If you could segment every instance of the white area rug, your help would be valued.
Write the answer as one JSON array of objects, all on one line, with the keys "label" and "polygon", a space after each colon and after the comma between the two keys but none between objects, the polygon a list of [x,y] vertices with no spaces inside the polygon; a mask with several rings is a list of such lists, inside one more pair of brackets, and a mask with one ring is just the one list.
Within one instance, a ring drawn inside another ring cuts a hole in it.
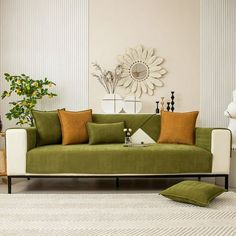
[{"label": "white area rug", "polygon": [[140,194],[125,193],[103,194],[16,194],[9,195],[5,194],[0,194],[0,235],[19,236],[51,235],[64,236],[74,235],[83,236],[107,236],[112,235],[123,236],[121,235],[130,236],[148,235],[169,236],[175,235],[188,236],[194,236],[198,235],[205,236],[231,236],[236,235],[236,193],[228,192],[218,197],[208,208],[204,208],[181,203],[177,203],[167,199],[157,194],[144,193]]}]

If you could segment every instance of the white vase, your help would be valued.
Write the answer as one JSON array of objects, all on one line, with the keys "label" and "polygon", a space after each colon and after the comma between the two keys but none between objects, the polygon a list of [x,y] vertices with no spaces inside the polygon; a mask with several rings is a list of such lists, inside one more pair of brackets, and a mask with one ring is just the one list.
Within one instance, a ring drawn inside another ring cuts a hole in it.
[{"label": "white vase", "polygon": [[123,107],[125,112],[129,114],[133,114],[138,113],[140,112],[142,108],[142,104],[141,100],[137,98],[134,96],[127,96],[124,100],[124,107]]},{"label": "white vase", "polygon": [[104,113],[111,114],[115,114],[120,113],[123,107],[123,101],[122,97],[118,94],[106,94],[103,98],[101,102],[101,106]]}]

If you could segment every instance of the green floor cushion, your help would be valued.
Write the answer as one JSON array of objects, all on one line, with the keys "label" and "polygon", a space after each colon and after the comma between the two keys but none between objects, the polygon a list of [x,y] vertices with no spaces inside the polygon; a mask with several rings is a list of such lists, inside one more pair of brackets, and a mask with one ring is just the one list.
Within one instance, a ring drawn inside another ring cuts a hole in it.
[{"label": "green floor cushion", "polygon": [[213,184],[206,183],[197,181],[183,181],[167,189],[162,191],[160,194],[166,197],[175,201],[182,202],[204,207],[204,206],[208,206],[211,201],[225,191],[225,190]]},{"label": "green floor cushion", "polygon": [[77,145],[69,145],[65,146],[61,145],[55,145],[43,146],[32,149],[27,153],[27,164],[26,169],[27,173],[40,173],[44,174],[57,173],[78,173],[101,174],[161,174],[184,173],[211,172],[212,162],[212,154],[206,150],[196,146],[176,144],[155,144],[144,147],[125,147],[121,144],[102,144],[98,145],[81,144]]}]

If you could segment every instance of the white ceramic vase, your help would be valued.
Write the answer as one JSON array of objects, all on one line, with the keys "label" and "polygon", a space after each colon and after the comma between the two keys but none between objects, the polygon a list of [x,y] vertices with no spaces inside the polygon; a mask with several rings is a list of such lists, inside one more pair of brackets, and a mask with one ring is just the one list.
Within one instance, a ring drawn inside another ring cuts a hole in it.
[{"label": "white ceramic vase", "polygon": [[123,101],[122,97],[118,94],[106,94],[103,98],[101,102],[101,106],[104,113],[109,114],[116,114],[121,112],[123,107]]},{"label": "white ceramic vase", "polygon": [[125,112],[129,114],[133,114],[138,113],[141,111],[142,107],[142,105],[141,100],[134,96],[127,96],[124,100],[124,107],[123,107]]}]

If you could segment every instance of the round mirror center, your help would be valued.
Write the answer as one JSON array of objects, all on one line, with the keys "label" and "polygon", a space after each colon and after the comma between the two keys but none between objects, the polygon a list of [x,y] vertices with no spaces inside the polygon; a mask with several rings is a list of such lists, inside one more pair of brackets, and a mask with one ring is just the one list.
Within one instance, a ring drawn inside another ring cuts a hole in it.
[{"label": "round mirror center", "polygon": [[132,67],[131,70],[132,77],[135,79],[139,80],[143,80],[147,77],[148,71],[146,65],[142,63],[138,62],[139,63],[135,63]]}]

